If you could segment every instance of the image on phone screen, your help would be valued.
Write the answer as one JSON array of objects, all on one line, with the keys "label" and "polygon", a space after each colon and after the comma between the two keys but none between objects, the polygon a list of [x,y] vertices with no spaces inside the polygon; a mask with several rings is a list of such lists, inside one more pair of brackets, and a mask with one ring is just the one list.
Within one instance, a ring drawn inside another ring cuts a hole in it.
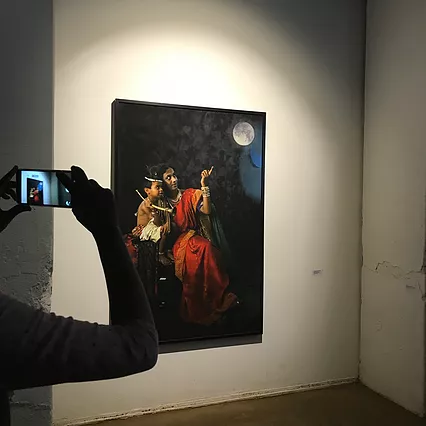
[{"label": "image on phone screen", "polygon": [[[66,207],[71,208],[71,196],[67,189],[61,184],[56,175],[57,170],[19,170],[17,178],[18,182],[18,194],[20,203],[36,206]],[[71,175],[71,171],[64,171],[68,174]]]}]

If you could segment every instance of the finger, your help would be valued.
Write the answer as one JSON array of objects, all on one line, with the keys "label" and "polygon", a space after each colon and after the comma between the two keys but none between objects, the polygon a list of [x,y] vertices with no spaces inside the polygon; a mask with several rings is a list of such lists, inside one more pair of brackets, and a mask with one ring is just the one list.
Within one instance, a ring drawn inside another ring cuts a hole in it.
[{"label": "finger", "polygon": [[2,194],[6,189],[7,188],[10,181],[14,175],[16,175],[17,169],[18,171],[18,166],[14,166],[9,172],[0,179],[0,194]]},{"label": "finger", "polygon": [[56,175],[58,179],[70,193],[72,192],[73,184],[73,182],[70,176],[67,174],[61,171],[60,171],[56,173]]},{"label": "finger", "polygon": [[214,166],[212,166],[209,171],[209,173],[208,171],[209,175],[211,174],[214,168]]},{"label": "finger", "polygon": [[88,180],[87,176],[84,171],[80,167],[76,166],[72,166],[71,169],[72,180],[77,183],[79,184],[87,182]]}]

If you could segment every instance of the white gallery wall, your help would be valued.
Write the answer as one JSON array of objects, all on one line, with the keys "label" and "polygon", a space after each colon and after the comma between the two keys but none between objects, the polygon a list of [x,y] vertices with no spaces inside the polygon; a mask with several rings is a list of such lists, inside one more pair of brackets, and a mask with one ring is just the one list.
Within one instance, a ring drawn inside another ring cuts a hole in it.
[{"label": "white gallery wall", "polygon": [[[294,386],[358,377],[361,243],[361,221],[364,34],[364,1],[344,0],[233,1],[203,0],[55,0],[54,5],[55,51],[54,163],[56,168],[68,168],[72,164],[80,165],[104,186],[109,186],[111,161],[111,102],[116,98],[261,111],[267,111],[266,160],[266,234],[264,332],[262,343],[257,343],[162,354],[155,369],[145,374],[112,381],[58,386],[54,388],[54,418],[59,422],[153,408],[200,399],[209,401],[246,392],[283,391]],[[52,307],[58,313],[98,322],[108,322],[108,301],[102,272],[92,238],[74,219],[70,211],[56,210],[55,215],[54,267]]]},{"label": "white gallery wall", "polygon": [[426,2],[422,0],[409,0],[402,2],[398,0],[370,0],[367,11],[366,100],[365,125],[363,240],[362,306],[361,379],[368,386],[414,412],[421,414],[425,412],[425,300],[426,149],[426,49]]}]

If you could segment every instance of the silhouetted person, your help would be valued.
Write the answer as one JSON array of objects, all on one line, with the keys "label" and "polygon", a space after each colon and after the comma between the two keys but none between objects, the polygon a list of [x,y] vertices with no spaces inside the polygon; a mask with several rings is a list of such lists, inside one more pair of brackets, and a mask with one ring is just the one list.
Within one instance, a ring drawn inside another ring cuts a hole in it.
[{"label": "silhouetted person", "polygon": [[[127,252],[118,223],[112,191],[99,186],[97,182],[88,179],[83,170],[77,167],[71,167],[71,178],[63,174],[57,174],[60,180],[70,192],[73,212],[77,219],[95,238],[105,275],[110,305],[110,326],[74,320],[37,310],[12,298],[0,293],[0,426],[10,425],[8,391],[63,383],[92,381],[122,377],[152,369],[157,362],[158,350],[158,338],[152,314],[144,288]],[[12,180],[18,168],[14,168],[0,180],[0,198],[16,199],[15,184]],[[28,206],[18,204],[8,211],[0,210],[0,233],[21,212],[31,210]]]}]

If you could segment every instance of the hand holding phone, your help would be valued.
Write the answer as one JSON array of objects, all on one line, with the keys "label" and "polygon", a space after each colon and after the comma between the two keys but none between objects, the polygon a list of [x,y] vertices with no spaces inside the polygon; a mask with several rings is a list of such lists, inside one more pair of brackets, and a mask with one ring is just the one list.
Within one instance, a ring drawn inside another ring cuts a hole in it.
[{"label": "hand holding phone", "polygon": [[[62,183],[58,180],[57,176],[58,170],[47,170],[21,169],[17,173],[17,192],[18,202],[25,205],[36,206],[62,207],[71,208],[71,196],[69,192]],[[65,174],[71,175],[71,171],[60,171]]]},{"label": "hand holding phone", "polygon": [[63,172],[58,172],[57,176],[61,183],[68,190],[71,195],[73,212],[79,222],[94,235],[99,235],[114,228],[118,228],[118,219],[113,194],[110,189],[101,187],[95,180],[88,179],[84,171],[80,167],[73,166],[71,169],[71,176]]},{"label": "hand holding phone", "polygon": [[[17,201],[17,195],[15,190],[16,186],[16,182],[11,179],[17,174],[18,167],[14,166],[7,174],[0,179],[0,198],[7,200],[14,199],[12,200]],[[0,232],[2,232],[17,215],[23,212],[32,210],[29,206],[20,204],[18,204],[8,210],[4,210],[0,209]]]}]

